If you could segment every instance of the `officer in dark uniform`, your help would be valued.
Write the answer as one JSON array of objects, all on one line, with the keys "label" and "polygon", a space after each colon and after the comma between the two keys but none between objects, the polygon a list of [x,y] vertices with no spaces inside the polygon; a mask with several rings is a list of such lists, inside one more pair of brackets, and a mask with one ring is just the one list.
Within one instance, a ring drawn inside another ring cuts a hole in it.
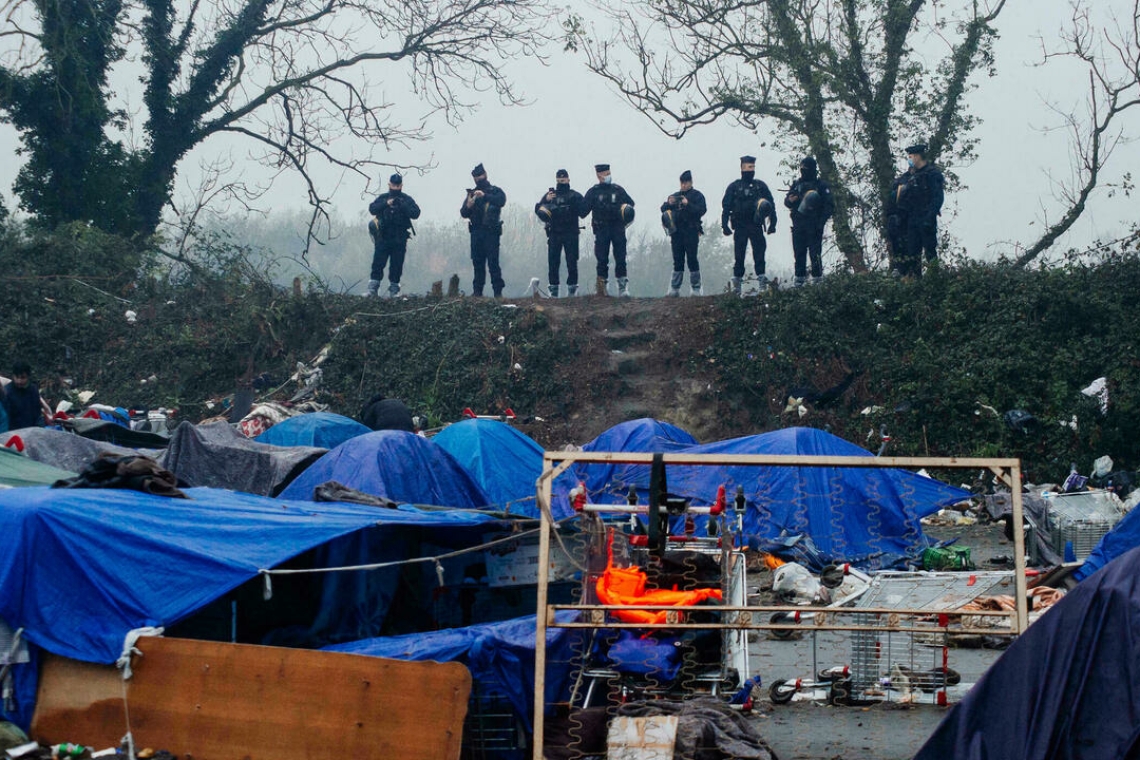
[{"label": "officer in dark uniform", "polygon": [[895,178],[890,187],[885,206],[886,212],[886,228],[890,268],[893,273],[901,276],[907,274],[909,269],[906,245],[906,213],[901,204],[901,194],[913,170],[909,169]]},{"label": "officer in dark uniform", "polygon": [[667,296],[679,296],[686,263],[689,267],[691,295],[703,295],[698,255],[699,237],[703,234],[702,219],[708,209],[704,195],[693,187],[692,174],[687,170],[680,175],[680,190],[668,197],[661,207],[663,222],[668,221],[666,229],[670,231],[673,260],[673,270]]},{"label": "officer in dark uniform", "polygon": [[559,169],[556,174],[556,186],[548,191],[535,206],[535,213],[545,224],[548,241],[548,279],[550,296],[556,299],[559,295],[561,258],[564,251],[567,271],[567,295],[576,297],[578,290],[579,222],[588,212],[582,195],[570,188],[569,175],[565,169]]},{"label": "officer in dark uniform", "polygon": [[592,215],[592,225],[594,236],[594,250],[597,263],[596,291],[598,295],[607,295],[610,247],[612,247],[619,296],[629,296],[626,260],[627,245],[625,229],[632,217],[634,201],[622,187],[613,183],[609,164],[596,164],[595,168],[598,184],[590,188],[584,196],[585,212]]},{"label": "officer in dark uniform", "polygon": [[[741,178],[732,182],[727,188],[722,203],[722,230],[725,236],[733,235],[734,241],[734,264],[732,286],[735,293],[740,296],[745,269],[745,257],[748,244],[752,245],[753,261],[759,287],[762,291],[767,285],[765,260],[766,244],[764,233],[764,221],[768,221],[767,232],[770,236],[776,229],[776,214],[773,196],[765,182],[755,179],[755,156],[741,156]],[[761,205],[761,201],[767,201],[767,205]]]},{"label": "officer in dark uniform", "polygon": [[505,191],[489,183],[486,171],[480,162],[471,172],[476,187],[467,190],[467,196],[460,210],[461,217],[468,220],[470,236],[471,258],[474,270],[472,296],[482,297],[486,276],[489,271],[493,293],[496,298],[501,297],[504,286],[499,262],[500,244],[502,230],[501,213],[506,201]]},{"label": "officer in dark uniform", "polygon": [[911,170],[900,195],[900,206],[905,210],[906,218],[905,234],[906,240],[906,274],[919,279],[922,274],[922,261],[933,262],[937,257],[937,222],[944,200],[944,175],[935,165],[926,161],[927,145],[921,143],[910,146],[906,149]]},{"label": "officer in dark uniform", "polygon": [[813,284],[823,277],[822,258],[822,243],[824,227],[834,212],[834,201],[829,185],[818,177],[817,161],[809,155],[800,162],[800,179],[793,183],[785,197],[784,204],[790,211],[792,223],[792,240],[795,274],[794,287],[802,287],[807,281],[807,264],[810,257],[811,276]]},{"label": "officer in dark uniform", "polygon": [[400,282],[406,254],[407,243],[412,231],[412,221],[419,218],[421,211],[413,198],[402,191],[402,176],[397,172],[389,178],[389,191],[379,196],[369,204],[369,212],[373,217],[369,224],[369,231],[374,243],[374,254],[368,286],[368,296],[377,297],[379,287],[383,279],[385,266],[389,266],[389,295],[395,297],[400,291]]}]

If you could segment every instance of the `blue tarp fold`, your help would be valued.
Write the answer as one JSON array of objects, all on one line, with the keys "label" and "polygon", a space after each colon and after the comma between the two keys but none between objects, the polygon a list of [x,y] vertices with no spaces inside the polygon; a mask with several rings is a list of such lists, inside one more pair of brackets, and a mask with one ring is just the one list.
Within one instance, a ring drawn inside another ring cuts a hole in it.
[{"label": "blue tarp fold", "polygon": [[369,428],[357,421],[341,415],[327,412],[317,412],[294,416],[274,425],[253,439],[260,443],[286,447],[300,446],[333,449],[352,438],[372,432]]},{"label": "blue tarp fold", "polygon": [[536,481],[541,474],[543,465],[543,449],[532,439],[503,422],[495,420],[472,419],[450,425],[433,437],[432,442],[449,453],[473,478],[493,504],[516,514],[537,517],[538,511],[535,503]]}]

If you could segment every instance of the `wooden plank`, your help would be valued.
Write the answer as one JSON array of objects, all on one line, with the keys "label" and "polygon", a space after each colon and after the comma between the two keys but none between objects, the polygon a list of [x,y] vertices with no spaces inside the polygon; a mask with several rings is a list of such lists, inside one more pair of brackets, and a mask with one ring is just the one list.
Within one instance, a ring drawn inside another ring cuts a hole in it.
[{"label": "wooden plank", "polygon": [[[144,655],[134,661],[134,675],[127,688],[131,728],[137,747],[162,748],[200,760],[339,760],[345,757],[391,757],[403,760],[458,760],[471,682],[469,670],[459,663],[410,662],[339,653],[163,638],[143,638],[138,645]],[[116,669],[51,657],[45,663],[32,730],[35,737],[45,742],[78,741],[98,747],[115,746],[126,731],[121,682]]]}]

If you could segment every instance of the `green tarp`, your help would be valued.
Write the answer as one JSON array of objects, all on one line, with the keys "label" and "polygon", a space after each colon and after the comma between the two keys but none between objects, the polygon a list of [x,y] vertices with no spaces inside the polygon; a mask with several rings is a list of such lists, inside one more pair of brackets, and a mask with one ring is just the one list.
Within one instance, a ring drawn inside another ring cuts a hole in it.
[{"label": "green tarp", "polygon": [[60,479],[75,477],[75,473],[35,461],[9,448],[0,447],[0,488],[30,486],[49,485]]}]

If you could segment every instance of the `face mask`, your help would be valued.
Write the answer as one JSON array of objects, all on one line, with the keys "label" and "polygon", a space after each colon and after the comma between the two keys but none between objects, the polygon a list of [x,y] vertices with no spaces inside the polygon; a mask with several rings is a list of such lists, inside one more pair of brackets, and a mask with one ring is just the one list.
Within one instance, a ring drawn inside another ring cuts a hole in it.
[{"label": "face mask", "polygon": [[485,189],[490,186],[489,182],[486,178],[482,178],[476,182],[476,186],[480,189]]},{"label": "face mask", "polygon": [[563,193],[569,191],[569,183],[563,183],[559,182],[556,186],[556,191],[559,193]]},{"label": "face mask", "polygon": [[612,184],[612,175],[607,175],[602,179],[602,183],[607,184]]},{"label": "face mask", "polygon": [[389,194],[393,195],[398,195],[402,192],[402,188],[390,188]]},{"label": "face mask", "polygon": [[907,162],[909,168],[914,168],[915,164],[914,160],[909,158],[908,157]]},{"label": "face mask", "polygon": [[752,180],[755,174],[755,171],[742,171],[741,173],[742,179],[747,180]]}]

